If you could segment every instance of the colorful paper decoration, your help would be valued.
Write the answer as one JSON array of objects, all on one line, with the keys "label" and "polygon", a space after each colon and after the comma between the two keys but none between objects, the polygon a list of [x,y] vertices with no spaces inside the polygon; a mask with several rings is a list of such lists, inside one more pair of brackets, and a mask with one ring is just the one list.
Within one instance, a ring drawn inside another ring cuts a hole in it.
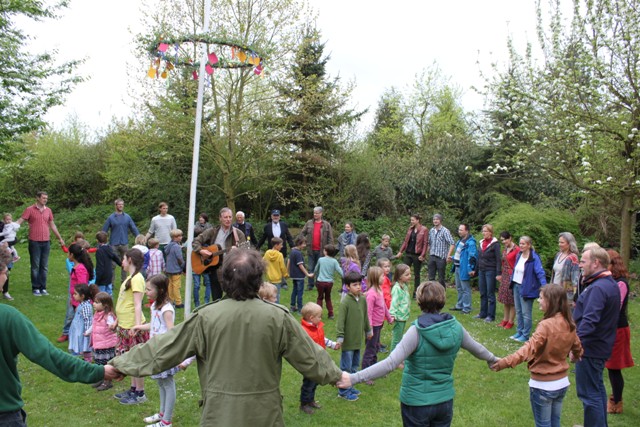
[{"label": "colorful paper decoration", "polygon": [[158,51],[163,52],[163,53],[167,51],[169,45],[165,43],[160,43],[158,46]]},{"label": "colorful paper decoration", "polygon": [[247,54],[242,51],[241,51],[237,53],[237,55],[238,59],[242,62],[245,62],[247,58]]},{"label": "colorful paper decoration", "polygon": [[214,71],[213,67],[209,64],[206,64],[205,69],[207,73],[207,74],[212,75]]},{"label": "colorful paper decoration", "polygon": [[166,72],[166,68],[165,71],[164,69],[160,76],[161,78],[166,79],[168,75],[167,70]]},{"label": "colorful paper decoration", "polygon": [[214,64],[218,63],[218,59],[217,55],[213,52],[212,52],[208,54],[208,62],[212,65],[216,65]]},{"label": "colorful paper decoration", "polygon": [[196,71],[193,71],[192,74],[194,80],[198,80],[198,75]]},{"label": "colorful paper decoration", "polygon": [[154,67],[154,63],[155,62],[151,61],[149,69],[147,73],[148,77],[153,78],[155,78],[156,74],[156,70]]}]

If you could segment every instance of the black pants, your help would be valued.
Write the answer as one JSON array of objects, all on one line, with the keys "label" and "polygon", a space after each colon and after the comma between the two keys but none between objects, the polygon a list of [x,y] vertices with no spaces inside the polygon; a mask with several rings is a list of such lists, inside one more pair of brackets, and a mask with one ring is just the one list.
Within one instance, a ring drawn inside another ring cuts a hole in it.
[{"label": "black pants", "polygon": [[[223,294],[221,283],[221,270],[219,267],[217,267],[206,269],[206,275],[207,273],[210,279],[211,289],[211,301],[216,301],[222,298]],[[221,265],[221,261],[220,263],[217,265]]]},{"label": "black pants", "polygon": [[435,280],[436,272],[438,273],[438,281],[442,286],[446,288],[445,283],[445,279],[446,259],[438,257],[434,255],[430,255],[429,259],[428,268],[428,274],[429,280]]},{"label": "black pants", "polygon": [[422,265],[422,261],[419,260],[419,254],[411,253],[405,253],[403,257],[403,262],[409,266],[410,268],[413,267],[414,273],[414,287],[413,294],[415,297],[415,293],[420,283],[420,272]]},{"label": "black pants", "polygon": [[317,383],[316,383],[311,380],[307,378],[303,378],[303,382],[301,388],[300,399],[301,405],[312,403],[315,401],[315,392],[317,387]]}]

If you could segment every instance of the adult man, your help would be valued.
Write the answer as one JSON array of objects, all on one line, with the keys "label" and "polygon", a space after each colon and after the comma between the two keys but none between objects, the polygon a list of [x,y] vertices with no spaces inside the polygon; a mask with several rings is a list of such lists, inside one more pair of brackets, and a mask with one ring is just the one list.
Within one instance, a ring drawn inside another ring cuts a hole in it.
[{"label": "adult man", "polygon": [[428,274],[429,280],[435,280],[436,270],[438,274],[438,282],[445,288],[445,270],[447,261],[450,257],[454,248],[454,240],[449,230],[441,224],[443,218],[441,214],[435,214],[433,217],[433,226],[429,232],[429,253]]},{"label": "adult man", "polygon": [[264,266],[259,253],[254,250],[234,250],[225,257],[222,268],[223,287],[228,298],[204,307],[194,312],[185,322],[114,359],[110,363],[123,374],[135,376],[148,376],[176,366],[188,357],[197,356],[203,403],[200,425],[269,426],[284,426],[282,400],[279,388],[283,357],[306,378],[323,385],[336,382],[341,376],[341,372],[328,354],[306,334],[297,320],[283,307],[258,299],[258,291],[263,280]]},{"label": "adult man", "polygon": [[41,191],[36,194],[36,203],[25,210],[20,218],[16,222],[21,225],[26,220],[29,226],[28,238],[31,269],[31,280],[32,292],[34,296],[49,295],[46,289],[47,283],[48,261],[50,250],[50,229],[57,238],[61,246],[66,245],[54,222],[53,214],[50,208],[46,207],[48,200],[47,192]]},{"label": "adult man", "polygon": [[247,239],[251,244],[251,246],[256,247],[257,243],[256,237],[254,233],[254,229],[251,223],[245,221],[245,213],[239,210],[236,214],[236,223],[233,224],[233,226],[243,232],[243,233]]},{"label": "adult man", "polygon": [[209,275],[211,286],[212,298],[213,302],[223,297],[220,265],[221,267],[224,256],[224,252],[229,252],[233,247],[237,247],[239,243],[246,242],[245,235],[239,230],[232,226],[232,212],[230,208],[225,207],[220,210],[219,221],[219,225],[205,230],[194,239],[192,247],[193,251],[204,257],[209,257],[217,253],[213,248],[209,249],[207,247],[214,244],[218,246],[220,259],[218,263],[208,268],[204,273]]},{"label": "adult man", "polygon": [[608,270],[609,256],[604,248],[594,247],[583,252],[580,263],[582,269],[583,283],[586,288],[579,297],[574,309],[573,316],[576,323],[576,330],[582,344],[584,352],[582,359],[576,363],[576,388],[578,398],[582,401],[584,410],[584,427],[600,427],[607,426],[607,396],[602,376],[605,363],[611,354],[615,340],[620,307],[620,289]]},{"label": "adult man", "polygon": [[469,232],[469,226],[466,224],[460,224],[458,230],[459,240],[455,245],[455,250],[454,254],[450,259],[454,265],[455,282],[458,296],[455,306],[450,310],[461,311],[465,314],[469,314],[471,310],[471,286],[470,281],[475,269],[478,254],[475,239]]},{"label": "adult man", "polygon": [[158,204],[159,215],[154,216],[151,221],[150,227],[146,237],[148,239],[153,236],[159,240],[160,244],[160,250],[164,253],[164,248],[171,242],[170,232],[175,229],[177,229],[177,225],[174,217],[168,213],[168,205],[165,201]]},{"label": "adult man", "polygon": [[400,258],[404,252],[403,262],[414,269],[414,296],[417,289],[420,284],[420,272],[422,264],[425,258],[428,247],[428,229],[420,223],[421,217],[419,214],[415,213],[410,216],[410,226],[407,231],[404,242],[395,258]]},{"label": "adult man", "polygon": [[[304,226],[300,234],[301,236],[306,238],[308,255],[308,271],[313,271],[317,262],[322,255],[324,246],[329,244],[333,244],[333,233],[332,228],[329,222],[323,219],[323,208],[318,206],[313,209],[313,219],[308,221]],[[314,289],[314,277],[308,277],[308,290]]]},{"label": "adult man", "polygon": [[[294,245],[294,241],[286,223],[281,220],[281,215],[280,210],[274,209],[271,213],[271,222],[268,222],[264,227],[262,236],[256,247],[259,250],[266,240],[268,249],[273,249],[272,238],[275,237],[280,237],[283,241],[282,247],[280,251],[285,259],[287,258],[287,242],[292,248]],[[286,278],[283,277],[281,284],[281,288],[285,290],[288,289],[286,281]]]},{"label": "adult man", "polygon": [[[109,243],[116,255],[122,260],[128,248],[128,234],[130,231],[134,238],[140,233],[134,222],[130,216],[124,212],[124,203],[123,199],[119,198],[114,201],[115,211],[107,219],[101,230],[108,233],[110,232]],[[125,270],[121,268],[121,280],[124,281],[128,275]],[[116,264],[113,262],[113,269],[115,273]]]}]

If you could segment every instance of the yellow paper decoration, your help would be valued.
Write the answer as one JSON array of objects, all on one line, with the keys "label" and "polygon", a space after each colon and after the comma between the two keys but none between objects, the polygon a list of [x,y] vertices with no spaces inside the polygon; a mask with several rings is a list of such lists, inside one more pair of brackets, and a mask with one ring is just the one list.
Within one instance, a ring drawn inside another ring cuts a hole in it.
[{"label": "yellow paper decoration", "polygon": [[155,78],[156,74],[156,71],[152,64],[147,73],[148,77],[153,78]]},{"label": "yellow paper decoration", "polygon": [[242,62],[245,62],[247,58],[247,54],[242,51],[241,51],[237,53],[237,55],[238,59]]},{"label": "yellow paper decoration", "polygon": [[166,79],[167,77],[167,71],[165,70],[161,73],[160,77],[161,75],[161,78]]}]

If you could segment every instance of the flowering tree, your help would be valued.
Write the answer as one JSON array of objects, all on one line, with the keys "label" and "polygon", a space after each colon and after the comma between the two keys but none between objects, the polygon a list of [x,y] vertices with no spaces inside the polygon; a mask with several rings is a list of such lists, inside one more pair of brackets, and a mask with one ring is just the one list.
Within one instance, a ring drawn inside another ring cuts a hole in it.
[{"label": "flowering tree", "polygon": [[537,7],[539,47],[542,53],[542,61],[536,61],[531,45],[522,56],[510,45],[510,68],[487,83],[491,114],[500,116],[502,120],[491,120],[490,142],[513,153],[504,164],[494,165],[490,172],[501,173],[524,167],[533,168],[541,173],[569,182],[580,190],[584,197],[605,200],[619,214],[621,226],[620,251],[625,261],[629,258],[634,218],[638,205],[636,197],[640,192],[639,148],[640,108],[640,2],[633,0],[574,0],[571,20],[564,20],[561,0],[551,0],[547,10],[538,2]]}]

